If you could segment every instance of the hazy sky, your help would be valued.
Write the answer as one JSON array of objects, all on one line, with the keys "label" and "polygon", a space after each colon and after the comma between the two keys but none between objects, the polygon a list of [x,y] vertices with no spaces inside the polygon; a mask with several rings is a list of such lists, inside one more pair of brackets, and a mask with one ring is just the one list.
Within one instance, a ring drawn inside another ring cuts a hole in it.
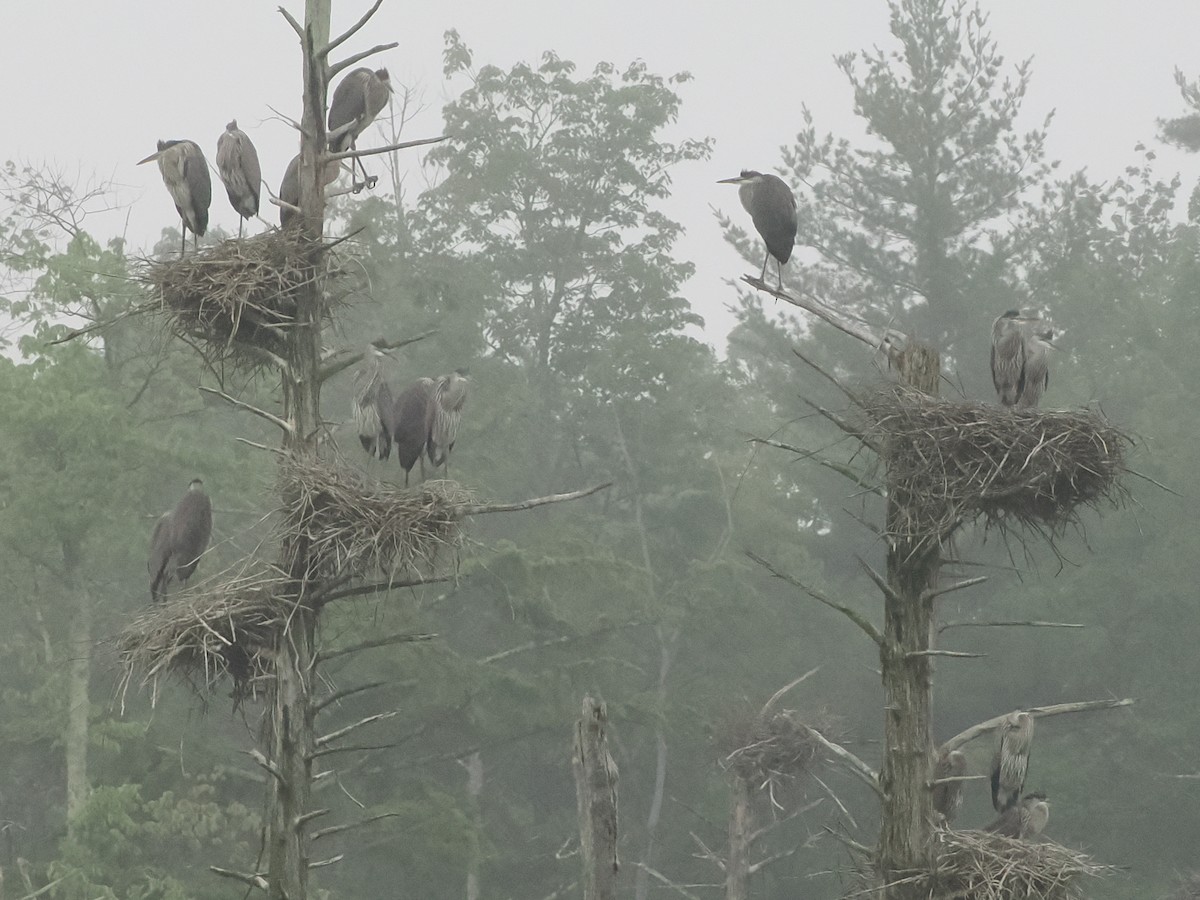
[{"label": "hazy sky", "polygon": [[[682,87],[683,113],[672,137],[713,137],[716,147],[711,162],[680,167],[674,174],[675,196],[666,210],[688,228],[678,254],[698,264],[685,293],[707,320],[717,345],[732,321],[723,309],[734,293],[722,281],[750,270],[721,239],[710,205],[739,213],[735,190],[713,183],[744,168],[772,169],[799,128],[801,103],[814,109],[818,130],[857,134],[845,80],[833,64],[833,54],[875,46],[891,49],[885,0],[766,0],[756,3],[609,0],[584,4],[561,0],[407,2],[388,0],[372,22],[346,47],[351,52],[394,40],[401,46],[370,61],[388,68],[394,82],[417,89],[428,109],[405,132],[410,138],[440,133],[440,107],[458,91],[441,77],[442,33],[454,27],[473,50],[476,63],[506,67],[551,49],[586,73],[599,59],[622,65],[638,57],[662,75],[687,69],[695,79]],[[111,178],[120,185],[120,209],[89,220],[87,227],[100,239],[125,232],[135,247],[149,247],[176,215],[155,166],[135,167],[161,137],[197,140],[212,162],[217,136],[234,116],[259,147],[265,179],[275,187],[296,147],[295,131],[272,117],[269,106],[299,118],[300,59],[297,39],[276,10],[277,0],[43,0],[35,2],[6,1],[2,18],[6,34],[3,159],[53,165],[63,171]],[[1154,118],[1182,111],[1171,75],[1176,65],[1200,75],[1194,54],[1200,16],[1198,0],[986,0],[992,33],[1010,62],[1035,57],[1024,128],[1033,128],[1054,108],[1049,154],[1071,169],[1087,166],[1095,177],[1114,177],[1135,158],[1133,144],[1154,138]],[[1200,172],[1200,160],[1161,147],[1158,163],[1163,173],[1181,171],[1188,182]],[[352,22],[368,7],[368,0],[334,0],[334,34]],[[236,217],[218,184],[211,222],[236,232]],[[419,151],[410,151],[409,191],[423,186]],[[293,14],[302,19],[302,0],[284,0]],[[276,208],[266,207],[262,215],[275,222]]]}]

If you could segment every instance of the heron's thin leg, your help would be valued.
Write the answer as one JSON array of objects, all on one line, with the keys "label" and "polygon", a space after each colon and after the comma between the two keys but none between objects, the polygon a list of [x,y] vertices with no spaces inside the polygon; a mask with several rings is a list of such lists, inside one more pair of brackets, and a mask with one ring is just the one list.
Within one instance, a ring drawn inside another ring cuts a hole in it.
[{"label": "heron's thin leg", "polygon": [[239,240],[241,239],[243,234],[244,220],[239,215],[239,232],[238,236]]},{"label": "heron's thin leg", "polygon": [[768,262],[770,258],[770,254],[769,249],[764,257],[764,261],[760,275],[760,281],[763,281],[765,284],[765,274]]},{"label": "heron's thin leg", "polygon": [[780,292],[783,293],[782,280],[782,263],[777,261],[778,281],[778,287]]},{"label": "heron's thin leg", "polygon": [[186,241],[187,227],[181,218],[181,247],[180,258],[183,258],[186,250]]}]

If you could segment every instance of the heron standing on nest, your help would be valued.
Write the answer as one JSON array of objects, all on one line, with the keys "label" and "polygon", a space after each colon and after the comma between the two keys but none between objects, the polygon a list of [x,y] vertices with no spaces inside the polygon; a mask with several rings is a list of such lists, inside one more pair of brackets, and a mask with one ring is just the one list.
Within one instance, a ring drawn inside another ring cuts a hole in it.
[{"label": "heron standing on nest", "polygon": [[211,199],[211,180],[206,160],[198,144],[189,140],[158,140],[157,151],[139,162],[138,166],[156,160],[162,177],[182,222],[181,258],[186,248],[186,233],[190,230],[194,237],[194,248],[198,248],[198,238],[206,233]]},{"label": "heron standing on nest", "polygon": [[738,177],[721,180],[720,184],[739,184],[739,198],[743,206],[751,215],[754,226],[766,244],[767,250],[759,280],[764,281],[768,260],[773,256],[777,261],[779,288],[782,292],[782,265],[788,262],[793,251],[797,229],[797,210],[795,196],[787,184],[780,178],[772,174],[765,174],[752,170],[743,170]]},{"label": "heron standing on nest", "polygon": [[258,214],[260,202],[261,170],[258,154],[249,137],[239,129],[236,119],[228,123],[225,130],[218,139],[216,161],[220,177],[225,186],[230,203],[239,215],[239,239],[242,235],[244,221]]},{"label": "heron standing on nest", "polygon": [[939,753],[934,769],[934,783],[932,791],[932,802],[935,812],[940,814],[948,826],[961,808],[963,801],[963,782],[959,780],[938,782],[942,779],[961,777],[966,774],[966,759],[963,753],[956,750],[948,753],[942,749]]},{"label": "heron standing on nest", "polygon": [[1024,336],[1024,351],[1025,367],[1023,388],[1017,401],[1017,407],[1029,408],[1038,406],[1049,381],[1048,362],[1048,354],[1054,335],[1053,329],[1046,328],[1038,331],[1029,330]]},{"label": "heron standing on nest", "polygon": [[427,414],[427,455],[434,468],[442,465],[448,478],[448,458],[454,446],[469,385],[467,368],[459,368],[449,375],[443,376],[436,381]]},{"label": "heron standing on nest", "polygon": [[203,489],[203,481],[195,479],[189,484],[189,490],[173,509],[160,517],[152,533],[148,570],[151,578],[151,597],[156,602],[163,599],[171,582],[176,579],[183,585],[194,572],[200,557],[208,547],[212,528],[212,512],[211,501]]},{"label": "heron standing on nest", "polygon": [[994,756],[991,779],[993,806],[1000,813],[1013,807],[1019,799],[1026,777],[1034,730],[1034,717],[1026,712],[1015,712],[1008,715],[998,729],[997,747]]},{"label": "heron standing on nest", "polygon": [[393,436],[399,461],[405,472],[405,486],[408,487],[411,469],[419,462],[423,481],[425,476],[424,458],[428,441],[429,412],[436,384],[435,380],[424,376],[401,392],[396,401],[393,423]]},{"label": "heron standing on nest", "polygon": [[[384,67],[375,71],[361,67],[353,70],[344,77],[335,90],[329,108],[327,123],[330,136],[329,147],[332,152],[343,152],[355,148],[357,139],[376,117],[387,105],[392,91],[389,74]],[[356,157],[352,159],[351,170],[353,182],[355,166],[362,170],[365,185],[368,189],[373,188],[377,180],[377,176],[368,177],[361,161]],[[355,191],[361,186],[354,182]]]},{"label": "heron standing on nest", "polygon": [[384,461],[390,457],[393,427],[394,403],[390,387],[384,379],[382,373],[382,361],[385,353],[373,344],[368,344],[363,356],[363,363],[355,374],[355,392],[352,411],[358,435],[363,448],[371,457]]},{"label": "heron standing on nest", "polygon": [[1024,796],[1021,802],[1004,811],[996,820],[985,827],[985,831],[1013,838],[1022,839],[1034,836],[1041,833],[1048,822],[1049,814],[1049,806],[1045,793],[1031,793]]}]

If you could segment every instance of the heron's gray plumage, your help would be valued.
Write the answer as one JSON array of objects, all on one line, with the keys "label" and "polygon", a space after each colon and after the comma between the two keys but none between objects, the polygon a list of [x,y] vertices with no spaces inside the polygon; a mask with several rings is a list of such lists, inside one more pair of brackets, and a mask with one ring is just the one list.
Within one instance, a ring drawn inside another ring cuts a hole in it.
[{"label": "heron's gray plumage", "polygon": [[362,133],[387,105],[391,91],[390,78],[386,69],[372,71],[364,66],[350,71],[336,87],[329,108],[327,123],[331,134],[346,126],[351,127],[330,139],[330,149],[334,152],[342,152],[351,148]]},{"label": "heron's gray plumage", "polygon": [[232,120],[218,139],[216,159],[217,168],[231,204],[242,220],[257,216],[260,206],[261,178],[261,168],[257,151],[249,137],[237,127],[237,120]]},{"label": "heron's gray plumage", "polygon": [[1044,795],[1039,793],[1031,793],[1022,798],[1020,802],[1003,811],[999,817],[983,829],[988,832],[1012,838],[1022,839],[1034,836],[1041,833],[1048,822],[1049,814],[1049,805]]},{"label": "heron's gray plumage", "polygon": [[184,246],[187,231],[191,231],[196,239],[206,233],[211,202],[211,180],[204,155],[198,144],[189,140],[159,140],[157,146],[157,152],[139,162],[140,164],[156,160],[161,175],[183,224]]},{"label": "heron's gray plumage", "polygon": [[363,448],[371,457],[383,460],[388,459],[391,451],[394,402],[390,388],[384,380],[382,373],[382,352],[373,345],[368,345],[364,355],[363,364],[355,374],[355,393],[352,411],[358,435]]},{"label": "heron's gray plumage", "polygon": [[1002,406],[1013,406],[1017,404],[1025,385],[1025,354],[1026,348],[1025,335],[1019,310],[1009,310],[994,320],[992,331],[991,368],[994,387]]},{"label": "heron's gray plumage", "polygon": [[422,377],[403,391],[396,399],[395,408],[393,434],[398,459],[405,472],[405,485],[408,486],[411,469],[419,461],[424,475],[424,459],[428,437],[428,415],[436,384],[433,378]]},{"label": "heron's gray plumage", "polygon": [[1023,788],[1027,772],[1034,730],[1034,718],[1026,712],[1015,712],[1008,715],[998,729],[997,747],[994,755],[991,780],[993,805],[998,812],[1004,812],[1016,804]]},{"label": "heron's gray plumage", "polygon": [[439,378],[435,384],[427,415],[427,456],[435,468],[440,465],[448,468],[448,458],[454,446],[468,389],[468,380],[462,370],[457,370],[452,374]]},{"label": "heron's gray plumage", "polygon": [[1024,346],[1025,368],[1023,388],[1017,402],[1018,407],[1037,407],[1049,383],[1048,353],[1051,345],[1047,342],[1053,338],[1053,331],[1048,329],[1035,332],[1030,329],[1024,334]]},{"label": "heron's gray plumage", "polygon": [[[301,203],[301,191],[299,167],[301,155],[297,154],[289,163],[285,171],[278,194],[279,199],[290,205],[280,206],[280,222],[282,227],[287,228],[292,221],[298,221],[300,216],[299,212],[291,207],[299,208]],[[328,162],[325,167],[323,175],[324,186],[328,186],[336,180],[339,169],[337,162]]]},{"label": "heron's gray plumage", "polygon": [[[963,799],[963,781],[951,781],[933,784],[932,801],[935,812],[940,813],[947,824],[952,822],[962,805]],[[960,777],[966,774],[966,756],[961,752],[956,750],[949,753],[940,751],[934,769],[934,780],[953,777]]]},{"label": "heron's gray plumage", "polygon": [[152,534],[148,570],[151,577],[151,595],[154,602],[163,599],[171,582],[177,580],[183,584],[194,572],[200,557],[208,547],[212,528],[212,506],[200,479],[191,481],[188,491],[172,510],[159,518]]},{"label": "heron's gray plumage", "polygon": [[765,174],[752,170],[743,170],[737,178],[724,179],[720,183],[739,184],[739,198],[743,206],[750,214],[756,229],[764,241],[767,249],[760,278],[765,279],[766,267],[770,257],[774,257],[779,265],[780,288],[782,285],[782,265],[788,262],[793,251],[798,224],[795,197],[789,186],[780,178],[772,174]]}]

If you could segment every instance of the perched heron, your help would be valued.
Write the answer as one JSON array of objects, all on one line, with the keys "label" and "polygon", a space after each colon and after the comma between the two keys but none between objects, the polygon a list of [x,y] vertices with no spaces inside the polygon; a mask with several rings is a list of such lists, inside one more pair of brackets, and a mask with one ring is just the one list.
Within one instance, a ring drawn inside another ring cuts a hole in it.
[{"label": "perched heron", "polygon": [[[329,148],[333,152],[343,152],[354,148],[357,139],[387,105],[392,91],[388,71],[382,68],[373,72],[364,66],[353,70],[345,76],[335,89],[328,113]],[[361,161],[354,157],[351,168],[353,178],[355,164],[362,171],[367,188],[373,188],[378,177],[368,177]]]},{"label": "perched heron", "polygon": [[1017,407],[1037,407],[1049,382],[1048,355],[1054,335],[1053,329],[1045,329],[1035,332],[1031,330],[1024,334],[1024,355],[1025,361],[1024,384],[1017,401]]},{"label": "perched heron", "polygon": [[1034,730],[1034,718],[1026,712],[1015,712],[1008,715],[998,729],[997,749],[994,756],[991,779],[993,806],[999,812],[1004,812],[1016,804],[1021,794],[1026,777]]},{"label": "perched heron", "polygon": [[428,415],[436,384],[434,379],[425,377],[419,379],[399,394],[395,406],[393,436],[399,461],[405,472],[405,487],[409,485],[410,471],[416,463],[420,462],[422,480],[425,475],[424,457],[428,439]]},{"label": "perched heron", "polygon": [[248,136],[238,129],[236,119],[229,122],[217,142],[216,163],[220,177],[225,186],[230,203],[239,215],[239,239],[242,235],[244,221],[257,215],[260,203],[261,168],[256,149]]},{"label": "perched heron", "polygon": [[996,820],[985,827],[985,831],[1013,838],[1022,839],[1034,836],[1041,833],[1048,822],[1049,814],[1049,806],[1045,793],[1031,793],[1024,796],[1021,801],[1003,812]]},{"label": "perched heron", "polygon": [[937,783],[939,779],[965,776],[966,772],[966,756],[957,750],[947,753],[943,750],[939,753],[934,769],[934,783],[932,791],[932,801],[935,812],[941,814],[948,826],[953,821],[963,803],[963,781],[949,781]]},{"label": "perched heron", "polygon": [[355,393],[352,412],[361,444],[369,456],[382,460],[388,459],[391,451],[394,409],[395,405],[390,387],[384,379],[382,373],[382,360],[385,353],[373,344],[369,344],[364,353],[362,365],[355,374]]},{"label": "perched heron", "polygon": [[468,370],[461,367],[448,376],[443,376],[436,381],[427,412],[427,456],[434,467],[443,466],[448,476],[448,458],[454,446],[468,389]]},{"label": "perched heron", "polygon": [[[300,213],[297,211],[301,203],[301,191],[299,167],[301,155],[297,154],[288,164],[278,194],[279,199],[286,205],[280,205],[280,217],[281,227],[287,228],[292,221],[299,221]],[[326,187],[335,181],[338,175],[339,167],[336,162],[328,162],[325,167],[323,173],[323,182]]]},{"label": "perched heron", "polygon": [[153,530],[148,568],[151,580],[151,594],[153,602],[163,599],[171,582],[177,579],[182,585],[193,573],[200,557],[208,547],[212,528],[212,512],[211,501],[203,489],[203,481],[194,478],[187,492],[174,508],[160,517]]},{"label": "perched heron", "polygon": [[1025,377],[1025,334],[1022,326],[1025,321],[1019,310],[1012,309],[1007,311],[993,321],[992,330],[991,368],[994,387],[1003,406],[1015,406],[1024,387]]},{"label": "perched heron", "polygon": [[139,162],[138,166],[156,160],[162,177],[182,222],[181,257],[186,247],[186,233],[190,230],[194,236],[194,246],[198,246],[198,237],[203,236],[207,230],[208,216],[212,193],[210,176],[205,158],[199,146],[191,140],[158,140],[157,151]]},{"label": "perched heron", "polygon": [[739,184],[739,198],[743,206],[750,214],[756,229],[765,242],[767,250],[759,280],[765,281],[766,266],[773,255],[778,262],[779,289],[782,290],[782,265],[788,262],[793,251],[797,229],[796,199],[788,186],[780,177],[751,170],[743,170],[738,177],[721,180],[720,184]]}]

